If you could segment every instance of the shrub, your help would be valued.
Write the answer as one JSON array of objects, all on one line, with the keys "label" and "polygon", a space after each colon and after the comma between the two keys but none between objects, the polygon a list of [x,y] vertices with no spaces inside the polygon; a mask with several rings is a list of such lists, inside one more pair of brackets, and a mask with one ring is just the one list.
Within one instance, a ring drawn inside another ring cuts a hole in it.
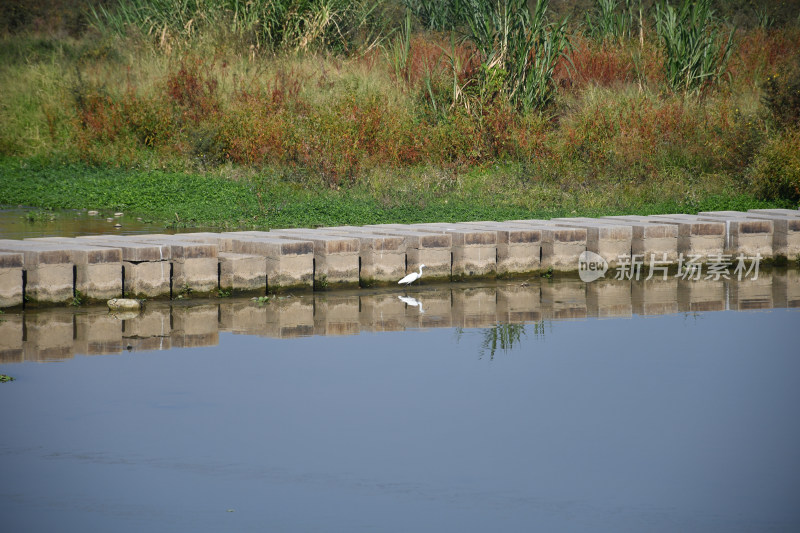
[{"label": "shrub", "polygon": [[751,181],[755,194],[762,198],[769,200],[787,200],[795,204],[800,203],[800,131],[789,131],[767,143],[756,157],[750,172]]},{"label": "shrub", "polygon": [[780,73],[767,77],[763,87],[763,101],[773,120],[778,124],[784,127],[797,127],[800,123],[800,55],[797,61],[789,68],[783,69]]}]

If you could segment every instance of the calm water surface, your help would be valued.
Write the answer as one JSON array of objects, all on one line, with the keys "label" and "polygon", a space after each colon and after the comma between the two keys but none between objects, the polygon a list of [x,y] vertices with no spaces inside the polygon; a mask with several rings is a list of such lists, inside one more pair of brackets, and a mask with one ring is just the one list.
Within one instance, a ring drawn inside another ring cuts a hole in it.
[{"label": "calm water surface", "polygon": [[[116,217],[114,211],[102,211],[95,215],[89,215],[87,210],[58,210],[50,211],[42,209],[19,208],[0,207],[0,238],[9,239],[17,239],[54,236],[71,237],[86,235],[114,234],[119,235],[163,233],[176,233],[163,225],[140,220],[134,215],[126,213]],[[201,231],[200,227],[179,230],[183,232]]]},{"label": "calm water surface", "polygon": [[[522,288],[519,283],[486,287],[420,287],[404,296],[423,302],[423,312],[389,292],[308,296],[261,306],[246,300],[183,305],[153,304],[141,318],[110,317],[100,309],[7,313],[0,325],[6,348],[0,371],[17,379],[0,385],[0,514],[3,531],[91,531],[472,532],[501,531],[717,532],[800,531],[800,352],[797,347],[800,312],[786,307],[755,311],[696,311],[706,308],[748,308],[767,298],[773,304],[792,302],[762,286],[747,305],[742,287],[721,286],[722,307],[681,291],[667,314],[645,317],[634,285],[618,295],[573,282],[543,282]],[[516,324],[497,317],[519,317]],[[91,357],[76,354],[117,352]]]}]

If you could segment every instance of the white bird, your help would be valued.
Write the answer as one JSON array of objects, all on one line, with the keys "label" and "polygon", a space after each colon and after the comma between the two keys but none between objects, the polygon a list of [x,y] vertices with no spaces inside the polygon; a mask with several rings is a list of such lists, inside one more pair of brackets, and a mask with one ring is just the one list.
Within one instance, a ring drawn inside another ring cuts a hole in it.
[{"label": "white bird", "polygon": [[415,272],[407,275],[397,282],[399,284],[410,284],[420,278],[422,274],[422,268],[426,266],[422,263],[419,268],[419,273]]}]

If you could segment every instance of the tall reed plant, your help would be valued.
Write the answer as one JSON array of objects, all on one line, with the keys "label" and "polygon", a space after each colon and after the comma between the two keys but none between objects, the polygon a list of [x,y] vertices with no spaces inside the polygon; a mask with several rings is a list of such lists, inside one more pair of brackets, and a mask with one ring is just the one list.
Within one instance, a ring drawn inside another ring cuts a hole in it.
[{"label": "tall reed plant", "polygon": [[89,13],[92,24],[100,30],[123,34],[134,28],[154,38],[163,44],[170,39],[189,39],[200,33],[227,29],[230,34],[247,40],[259,48],[303,50],[319,45],[324,46],[346,39],[346,32],[361,28],[374,8],[374,2],[363,1],[349,2],[345,0],[118,0],[108,8],[103,4],[89,6]]},{"label": "tall reed plant", "polygon": [[710,0],[682,0],[681,5],[676,8],[666,2],[657,5],[654,14],[657,33],[664,47],[665,55],[664,65],[666,81],[674,91],[687,92],[698,92],[704,88],[718,83],[725,73],[734,48],[734,29],[730,29],[726,36],[721,23],[715,16]]},{"label": "tall reed plant", "polygon": [[570,48],[566,18],[555,24],[547,21],[548,0],[537,0],[530,9],[526,0],[459,0],[459,11],[466,21],[470,35],[481,56],[481,69],[483,77],[484,92],[498,90],[514,104],[526,110],[546,108],[553,100],[555,94],[554,71],[561,58],[567,56]]},{"label": "tall reed plant", "polygon": [[[595,0],[595,8],[592,14],[587,13],[585,17],[585,25],[587,34],[599,41],[610,39],[620,40],[632,38],[637,24],[637,18],[634,4],[634,0],[624,0],[624,4],[619,0]],[[641,13],[641,0],[638,1],[639,11]]]}]

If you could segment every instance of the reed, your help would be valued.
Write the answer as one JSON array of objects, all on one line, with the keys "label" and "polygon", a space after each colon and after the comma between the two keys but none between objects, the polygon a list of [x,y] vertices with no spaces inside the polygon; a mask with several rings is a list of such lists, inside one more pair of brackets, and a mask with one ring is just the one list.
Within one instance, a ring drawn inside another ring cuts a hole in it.
[{"label": "reed", "polygon": [[665,56],[664,70],[667,82],[674,91],[698,92],[719,82],[724,75],[734,49],[733,39],[735,30],[731,29],[725,34],[711,7],[710,0],[682,0],[681,5],[676,8],[666,2],[657,5],[654,15],[657,34],[663,43]]}]

